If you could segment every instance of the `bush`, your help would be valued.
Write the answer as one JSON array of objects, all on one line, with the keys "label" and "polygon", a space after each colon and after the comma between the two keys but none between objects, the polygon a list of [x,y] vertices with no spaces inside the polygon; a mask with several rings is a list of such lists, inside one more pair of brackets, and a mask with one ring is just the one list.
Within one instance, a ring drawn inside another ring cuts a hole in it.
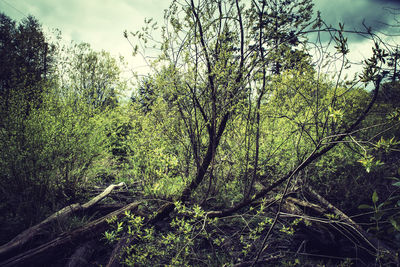
[{"label": "bush", "polygon": [[[63,99],[49,91],[43,97],[43,102],[39,108],[33,109],[27,115],[24,111],[26,103],[23,98],[17,96],[13,97],[3,124],[0,129],[0,167],[1,171],[0,182],[2,219],[4,232],[9,232],[7,222],[18,220],[17,226],[13,225],[13,232],[18,231],[40,220],[47,214],[74,200],[79,194],[81,187],[90,182],[90,177],[86,177],[88,170],[94,166],[101,155],[105,156],[107,143],[105,134],[98,115],[94,110],[77,99],[69,98]],[[1,240],[6,237],[1,236]]]}]

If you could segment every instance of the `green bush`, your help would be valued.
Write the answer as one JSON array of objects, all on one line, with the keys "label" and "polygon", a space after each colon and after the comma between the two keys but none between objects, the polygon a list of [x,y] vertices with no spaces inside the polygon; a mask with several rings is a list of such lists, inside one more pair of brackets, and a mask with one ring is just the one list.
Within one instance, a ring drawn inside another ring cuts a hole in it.
[{"label": "green bush", "polygon": [[[40,220],[47,214],[74,200],[79,194],[81,188],[90,182],[91,177],[87,176],[89,169],[93,167],[101,156],[107,156],[107,142],[99,114],[95,113],[93,109],[78,99],[68,98],[62,98],[54,94],[49,90],[43,97],[43,102],[39,108],[31,110],[28,115],[24,112],[26,103],[22,97],[14,96],[10,102],[9,111],[0,129],[0,166],[1,172],[0,181],[2,217],[0,221],[6,224],[19,217],[17,225],[26,227]],[[3,226],[4,232],[7,232],[8,227]]]}]

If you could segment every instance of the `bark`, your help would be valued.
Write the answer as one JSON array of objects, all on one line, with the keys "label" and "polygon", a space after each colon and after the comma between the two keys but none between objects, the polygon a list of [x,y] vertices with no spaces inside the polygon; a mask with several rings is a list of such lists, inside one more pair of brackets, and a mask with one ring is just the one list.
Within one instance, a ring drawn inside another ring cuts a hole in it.
[{"label": "bark", "polygon": [[124,248],[130,244],[130,242],[128,234],[125,234],[119,241],[113,250],[106,266],[107,267],[116,267],[120,266],[121,251],[123,251],[123,247]]},{"label": "bark", "polygon": [[95,250],[95,243],[93,240],[85,243],[77,249],[76,250],[70,258],[70,259],[66,265],[66,267],[81,267],[88,266],[90,257],[92,256]]}]

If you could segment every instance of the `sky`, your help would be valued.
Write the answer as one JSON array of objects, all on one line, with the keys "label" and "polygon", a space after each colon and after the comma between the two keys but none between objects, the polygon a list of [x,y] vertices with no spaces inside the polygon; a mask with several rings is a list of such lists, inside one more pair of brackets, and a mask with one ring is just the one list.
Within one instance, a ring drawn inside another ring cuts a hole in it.
[{"label": "sky", "polygon": [[[124,30],[135,32],[143,27],[145,18],[153,18],[157,21],[162,22],[164,11],[169,5],[170,1],[166,0],[0,0],[0,12],[4,13],[13,19],[18,21],[28,15],[32,15],[37,18],[45,30],[50,30],[56,28],[61,31],[63,39],[67,41],[84,42],[90,43],[94,49],[107,51],[116,56],[123,55],[128,63],[128,67],[125,71],[129,73],[131,69],[139,72],[147,70],[143,67],[144,63],[139,57],[133,58],[131,46],[123,36]],[[378,31],[389,33],[400,33],[400,28],[390,26],[396,23],[400,26],[400,0],[315,0],[315,9],[321,11],[322,17],[327,23],[337,27],[339,22],[345,23],[345,28],[350,30],[359,29],[362,22]],[[366,50],[370,51],[370,44],[360,37],[349,37],[350,46],[355,52],[353,58],[357,60],[367,57]]]},{"label": "sky", "polygon": [[[393,16],[388,12],[390,8],[395,9],[395,8],[400,9],[400,0],[328,0],[315,0],[315,9],[320,10],[324,19],[331,24],[336,24],[341,21],[350,28],[358,28],[365,19],[366,24],[378,30],[387,29],[386,24],[393,22]],[[398,19],[400,19],[399,14],[400,10],[397,10]]]},{"label": "sky", "polygon": [[126,76],[131,76],[131,69],[138,72],[146,71],[145,63],[139,56],[132,58],[132,48],[128,41],[122,36],[125,30],[134,32],[141,29],[144,24],[144,18],[157,18],[161,23],[164,13],[164,9],[168,9],[169,1],[165,0],[0,0],[0,11],[15,20],[18,21],[29,15],[34,16],[41,23],[44,30],[51,31],[54,29],[60,29],[63,40],[68,43],[72,40],[78,43],[83,42],[88,42],[96,51],[104,50],[109,52],[115,56],[123,56],[128,63],[128,67],[124,71]]}]

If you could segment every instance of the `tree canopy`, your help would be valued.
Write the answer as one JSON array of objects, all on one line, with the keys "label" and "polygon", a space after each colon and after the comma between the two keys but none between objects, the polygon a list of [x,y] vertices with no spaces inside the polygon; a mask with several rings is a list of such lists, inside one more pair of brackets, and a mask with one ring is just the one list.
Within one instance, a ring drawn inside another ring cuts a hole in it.
[{"label": "tree canopy", "polygon": [[54,55],[55,47],[48,43],[41,27],[37,20],[31,16],[26,18],[18,24],[2,13],[0,15],[0,63],[3,67],[1,68],[0,75],[1,104],[4,109],[8,107],[10,99],[13,94],[19,94],[24,98],[32,105],[40,104],[40,96],[45,82],[48,81],[53,70],[54,62]]}]

